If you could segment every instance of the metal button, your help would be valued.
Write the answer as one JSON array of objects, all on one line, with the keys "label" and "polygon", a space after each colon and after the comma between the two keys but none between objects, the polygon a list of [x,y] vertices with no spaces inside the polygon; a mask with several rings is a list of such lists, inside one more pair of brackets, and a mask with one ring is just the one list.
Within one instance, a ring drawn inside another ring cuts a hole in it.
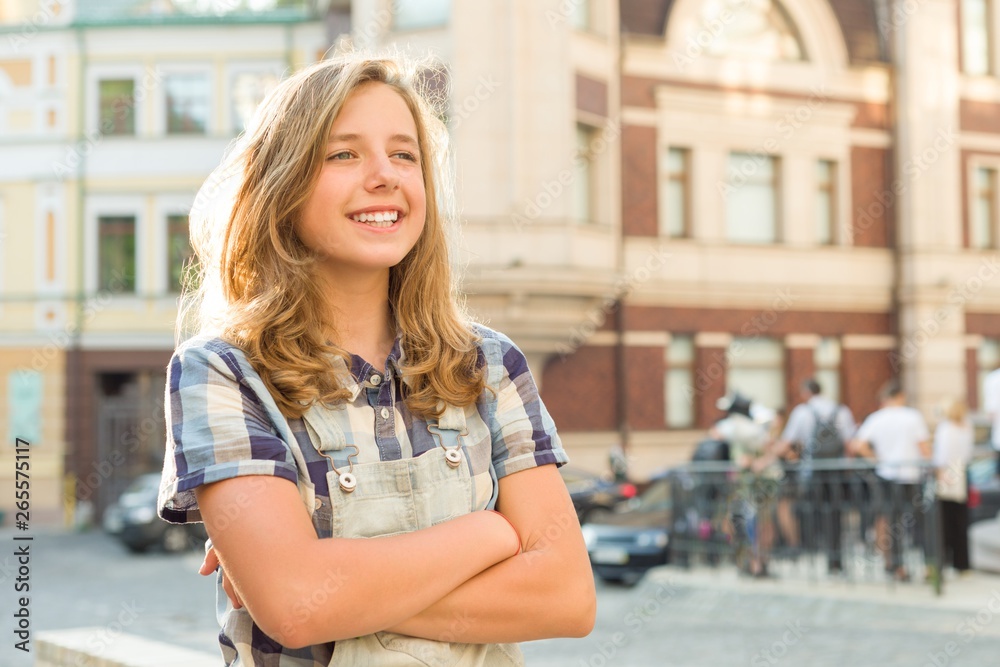
[{"label": "metal button", "polygon": [[380,384],[382,380],[381,376],[377,374],[372,374],[369,380],[371,384],[376,385]]},{"label": "metal button", "polygon": [[382,407],[380,413],[381,417],[384,419],[388,419],[390,413],[388,408],[384,407]]}]

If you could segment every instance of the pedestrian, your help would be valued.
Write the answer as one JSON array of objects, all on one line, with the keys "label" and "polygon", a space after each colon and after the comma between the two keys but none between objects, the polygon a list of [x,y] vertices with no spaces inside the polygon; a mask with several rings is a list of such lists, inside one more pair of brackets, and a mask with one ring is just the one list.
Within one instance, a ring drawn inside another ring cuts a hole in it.
[{"label": "pedestrian", "polygon": [[710,437],[728,443],[731,459],[736,467],[736,479],[732,489],[733,495],[729,500],[728,523],[737,551],[737,563],[742,571],[755,577],[766,577],[770,575],[768,568],[774,537],[773,509],[779,492],[782,469],[775,459],[768,455],[768,427],[753,418],[751,400],[736,392],[717,401],[717,407],[726,412],[725,417],[715,423],[709,433]]},{"label": "pedestrian", "polygon": [[446,128],[419,89],[429,70],[407,59],[345,55],[304,68],[281,83],[262,104],[246,132],[199,194],[199,200],[231,193],[232,200],[191,212],[199,270],[188,313],[199,334],[180,344],[169,363],[166,407],[168,441],[158,511],[168,522],[204,521],[213,544],[205,568],[219,564],[220,644],[226,665],[521,665],[520,641],[590,633],[596,606],[593,578],[575,511],[556,467],[568,460],[521,352],[505,335],[472,322],[460,310],[450,272],[445,227],[455,222],[445,159]]},{"label": "pedestrian", "polygon": [[951,400],[946,405],[943,419],[935,430],[933,446],[933,460],[936,478],[936,497],[939,507],[943,551],[941,565],[951,564],[960,574],[969,570],[968,525],[968,494],[967,469],[973,455],[974,443],[974,430],[967,416],[967,405],[961,400]]},{"label": "pedestrian", "polygon": [[798,460],[798,478],[794,486],[798,491],[796,499],[808,520],[807,527],[816,533],[808,536],[826,554],[829,573],[840,573],[843,568],[842,543],[842,507],[844,503],[845,474],[843,469],[834,467],[836,460],[846,455],[845,445],[854,434],[856,426],[851,409],[822,395],[822,387],[816,379],[810,378],[802,383],[800,391],[801,402],[793,408],[786,425],[774,448],[778,455],[789,460]]},{"label": "pedestrian", "polygon": [[880,392],[881,408],[867,417],[848,446],[851,454],[876,460],[875,474],[879,482],[875,493],[876,509],[875,528],[877,549],[883,552],[887,574],[898,580],[909,580],[910,576],[902,561],[904,536],[921,514],[914,507],[920,496],[918,484],[921,480],[922,465],[930,456],[930,437],[926,423],[920,412],[906,405],[906,396],[899,381],[894,379],[886,383]]}]

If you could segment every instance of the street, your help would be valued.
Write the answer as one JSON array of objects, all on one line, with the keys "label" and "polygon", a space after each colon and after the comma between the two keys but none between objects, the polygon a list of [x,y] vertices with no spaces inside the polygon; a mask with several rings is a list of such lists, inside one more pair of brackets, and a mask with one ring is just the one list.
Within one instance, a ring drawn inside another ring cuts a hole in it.
[{"label": "street", "polygon": [[[995,664],[1000,651],[1000,577],[981,573],[947,583],[945,597],[935,599],[926,586],[912,584],[890,588],[883,584],[778,579],[765,581],[739,579],[727,570],[690,572],[668,567],[652,572],[634,589],[598,584],[599,614],[596,630],[586,639],[533,641],[523,645],[528,665],[535,667],[677,666],[718,666],[823,665],[940,667],[947,665],[981,666]],[[93,645],[107,645],[124,632],[210,653],[217,652],[213,582],[198,575],[199,553],[130,555],[117,542],[99,532],[73,533],[37,531],[31,547],[30,627],[33,636],[43,630],[98,626]],[[13,614],[18,600],[12,584],[17,571],[12,530],[0,531],[5,556],[0,563],[5,645],[0,650],[0,665],[19,667],[33,665],[33,657],[14,649]]]}]

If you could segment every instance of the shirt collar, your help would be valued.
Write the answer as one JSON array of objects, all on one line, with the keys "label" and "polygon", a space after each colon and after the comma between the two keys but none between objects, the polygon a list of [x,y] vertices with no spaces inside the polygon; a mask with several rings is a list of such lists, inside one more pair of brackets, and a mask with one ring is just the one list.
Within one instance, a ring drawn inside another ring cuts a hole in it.
[{"label": "shirt collar", "polygon": [[[385,369],[379,369],[356,354],[350,354],[350,371],[345,379],[344,385],[351,393],[351,400],[356,399],[363,389],[379,386],[385,381],[387,372],[391,377],[400,377],[404,359],[401,343],[401,334],[397,334],[385,363]],[[343,360],[340,360],[341,368],[346,370]],[[409,384],[408,378],[403,377],[403,381]],[[374,376],[378,376],[377,382],[373,382]]]}]

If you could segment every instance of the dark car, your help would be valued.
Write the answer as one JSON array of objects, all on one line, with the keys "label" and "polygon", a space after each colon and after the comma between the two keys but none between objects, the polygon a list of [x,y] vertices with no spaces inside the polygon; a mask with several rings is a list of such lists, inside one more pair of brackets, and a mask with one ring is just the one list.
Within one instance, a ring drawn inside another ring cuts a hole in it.
[{"label": "dark car", "polygon": [[634,584],[650,569],[668,563],[670,538],[668,528],[672,519],[672,482],[669,474],[655,477],[646,489],[634,499],[617,507],[615,511],[598,515],[583,525],[582,529],[593,570],[604,581]]},{"label": "dark car", "polygon": [[630,499],[636,496],[637,490],[634,484],[627,482],[616,482],[605,479],[598,475],[568,466],[562,466],[559,470],[566,485],[581,524],[594,516],[603,512],[609,512],[621,501]]},{"label": "dark car", "polygon": [[969,508],[969,523],[990,519],[995,519],[1000,511],[1000,478],[996,474],[996,460],[993,456],[973,461],[968,468],[969,490],[968,504]]},{"label": "dark car", "polygon": [[114,535],[133,553],[145,552],[151,547],[158,547],[167,552],[181,552],[204,544],[207,534],[202,523],[182,524],[170,524],[157,517],[157,497],[161,477],[160,473],[150,473],[139,476],[131,483],[117,500],[104,511],[103,526],[106,532]]}]

